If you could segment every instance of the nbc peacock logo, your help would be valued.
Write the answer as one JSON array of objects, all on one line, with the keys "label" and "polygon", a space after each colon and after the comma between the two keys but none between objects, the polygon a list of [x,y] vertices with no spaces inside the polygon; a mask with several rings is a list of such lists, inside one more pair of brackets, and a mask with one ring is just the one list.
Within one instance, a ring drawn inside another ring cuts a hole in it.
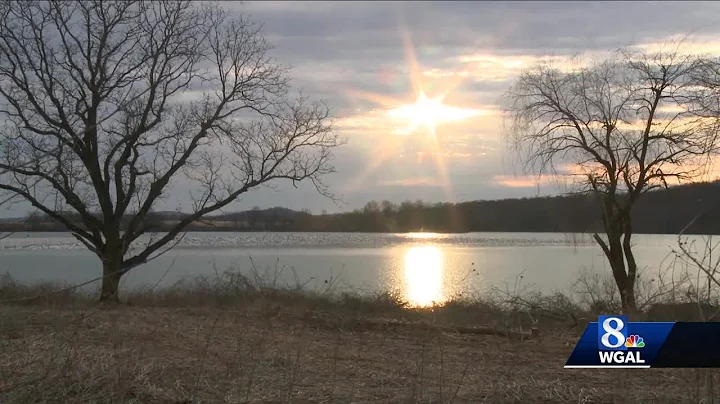
[{"label": "nbc peacock logo", "polygon": [[625,345],[625,347],[630,348],[641,348],[645,347],[645,343],[642,337],[638,335],[631,335],[626,338]]}]

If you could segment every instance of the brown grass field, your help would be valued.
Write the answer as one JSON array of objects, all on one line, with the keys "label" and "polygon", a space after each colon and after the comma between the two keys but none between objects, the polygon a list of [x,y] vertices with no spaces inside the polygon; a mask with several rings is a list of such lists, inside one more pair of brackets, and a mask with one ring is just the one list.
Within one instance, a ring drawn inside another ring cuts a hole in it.
[{"label": "brown grass field", "polygon": [[[101,305],[71,292],[47,295],[48,286],[23,287],[6,282],[0,289],[0,347],[0,403],[521,403],[711,403],[715,394],[712,371],[688,369],[582,370],[562,368],[588,320],[576,325],[558,317],[535,322],[539,335],[528,336],[523,313],[504,312],[487,304],[454,303],[434,310],[406,309],[386,296],[329,298],[300,292],[269,290],[239,293],[205,288],[132,294],[120,305]],[[39,294],[45,297],[21,300]]]}]

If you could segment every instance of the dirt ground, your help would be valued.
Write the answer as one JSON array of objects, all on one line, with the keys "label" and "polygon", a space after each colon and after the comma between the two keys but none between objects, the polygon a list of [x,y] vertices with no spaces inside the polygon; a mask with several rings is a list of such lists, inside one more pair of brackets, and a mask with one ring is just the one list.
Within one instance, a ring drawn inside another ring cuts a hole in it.
[{"label": "dirt ground", "polygon": [[303,308],[286,303],[278,305],[250,304],[234,307],[50,306],[46,305],[0,306],[0,403],[448,403],[494,403],[519,402],[542,403],[701,403],[714,395],[711,375],[695,370],[632,369],[584,370],[562,368],[581,333],[579,329],[542,330],[541,340],[436,330],[430,322],[422,326],[402,323],[383,327],[386,318],[349,319],[347,313]]}]

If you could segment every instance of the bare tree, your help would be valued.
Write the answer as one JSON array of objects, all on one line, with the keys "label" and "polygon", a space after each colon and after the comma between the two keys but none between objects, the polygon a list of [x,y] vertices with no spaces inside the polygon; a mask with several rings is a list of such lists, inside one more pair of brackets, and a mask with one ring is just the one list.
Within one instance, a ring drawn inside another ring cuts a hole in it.
[{"label": "bare tree", "polygon": [[695,179],[707,167],[711,156],[718,152],[718,112],[709,107],[717,104],[717,92],[705,83],[703,76],[718,66],[717,60],[702,56],[682,53],[682,43],[672,45],[670,50],[650,54],[621,50],[608,59],[562,69],[543,63],[522,74],[508,93],[512,103],[508,110],[511,143],[522,157],[526,170],[540,174],[573,174],[580,192],[590,192],[597,196],[601,205],[605,237],[594,234],[608,261],[621,296],[622,309],[629,313],[637,311],[634,288],[637,275],[637,264],[632,251],[632,234],[631,211],[637,200],[645,193],[658,187],[668,186],[668,180],[682,181]]},{"label": "bare tree", "polygon": [[[234,16],[216,6],[195,5],[188,1],[57,1],[43,2],[17,1],[0,4],[0,112],[5,122],[0,138],[0,167],[9,173],[0,176],[0,189],[23,199],[64,226],[102,261],[104,275],[100,299],[117,301],[120,278],[131,269],[166,251],[190,223],[227,205],[254,188],[280,180],[312,182],[320,193],[331,196],[321,177],[333,171],[331,150],[342,142],[331,129],[328,109],[322,104],[310,103],[304,95],[291,96],[287,71],[272,58],[259,26],[244,16]],[[166,233],[148,236],[148,213],[165,199],[177,182],[192,187],[192,210]]]}]

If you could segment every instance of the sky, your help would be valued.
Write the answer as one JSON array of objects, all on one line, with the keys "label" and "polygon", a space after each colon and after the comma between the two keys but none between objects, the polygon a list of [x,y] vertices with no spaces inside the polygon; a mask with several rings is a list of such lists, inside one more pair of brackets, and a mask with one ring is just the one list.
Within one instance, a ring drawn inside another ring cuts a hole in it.
[{"label": "sky", "polygon": [[[420,199],[434,202],[508,198],[551,194],[564,191],[558,183],[524,175],[516,155],[508,148],[503,128],[502,97],[518,73],[543,57],[561,58],[614,50],[620,47],[649,45],[686,35],[709,47],[720,32],[720,4],[711,2],[437,2],[270,2],[224,3],[235,12],[245,12],[264,24],[264,33],[279,60],[292,66],[293,85],[312,96],[324,98],[335,113],[334,127],[348,142],[336,151],[336,173],[327,177],[327,183],[342,202],[338,205],[313,192],[312,187],[293,188],[281,185],[275,190],[260,190],[247,195],[238,206],[285,206],[290,208],[335,211],[359,208],[372,199],[397,202]],[[445,95],[440,106],[417,101],[421,91],[429,99]]]},{"label": "sky", "polygon": [[[275,206],[333,212],[360,208],[371,200],[449,202],[556,194],[564,190],[555,182],[524,175],[516,156],[507,146],[503,130],[502,97],[520,71],[545,57],[564,58],[576,55],[600,53],[628,46],[646,46],[688,34],[696,42],[714,47],[720,31],[720,2],[489,2],[483,1],[461,2],[346,2],[254,1],[250,2],[225,2],[221,5],[235,13],[245,13],[263,24],[264,37],[274,46],[273,55],[282,63],[291,66],[292,85],[315,99],[323,98],[334,112],[334,128],[348,143],[335,150],[335,173],[326,177],[326,183],[341,202],[334,202],[318,194],[310,184],[278,184],[275,189],[264,188],[250,192],[228,210]],[[180,199],[189,190],[180,185],[173,191]]]}]

